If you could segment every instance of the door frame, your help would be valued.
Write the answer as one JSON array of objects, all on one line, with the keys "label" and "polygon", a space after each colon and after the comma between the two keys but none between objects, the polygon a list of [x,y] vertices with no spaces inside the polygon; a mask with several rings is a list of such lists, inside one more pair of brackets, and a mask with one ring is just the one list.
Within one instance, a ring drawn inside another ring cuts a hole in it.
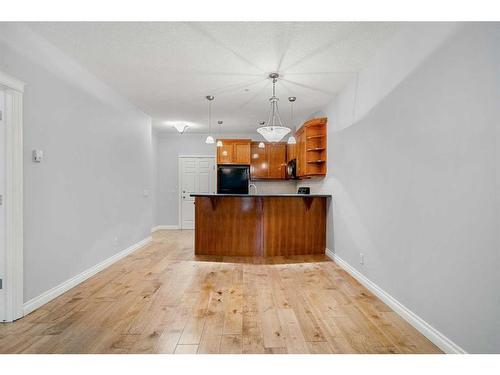
[{"label": "door frame", "polygon": [[25,83],[5,73],[0,70],[0,87],[5,93],[5,116],[4,120],[5,126],[5,163],[6,181],[4,202],[5,206],[6,239],[5,246],[5,279],[3,283],[5,295],[5,316],[0,316],[0,321],[11,322],[23,316],[23,183],[23,95]]},{"label": "door frame", "polygon": [[[216,155],[178,155],[178,229],[182,229],[182,192],[181,194],[182,186],[182,165],[181,163],[183,158],[209,158],[214,159],[214,166],[217,167],[216,160]],[[215,169],[214,173],[215,185],[214,185],[217,190],[217,170]]]}]

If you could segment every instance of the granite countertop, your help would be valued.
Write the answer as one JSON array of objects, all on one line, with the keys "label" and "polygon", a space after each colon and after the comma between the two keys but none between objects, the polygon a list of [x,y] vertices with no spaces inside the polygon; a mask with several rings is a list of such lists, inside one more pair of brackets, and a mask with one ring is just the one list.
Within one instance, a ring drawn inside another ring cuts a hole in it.
[{"label": "granite countertop", "polygon": [[190,194],[190,196],[195,197],[293,197],[297,198],[318,197],[329,198],[332,196],[328,194],[214,194],[216,193],[208,194],[200,194],[196,193],[194,194]]}]

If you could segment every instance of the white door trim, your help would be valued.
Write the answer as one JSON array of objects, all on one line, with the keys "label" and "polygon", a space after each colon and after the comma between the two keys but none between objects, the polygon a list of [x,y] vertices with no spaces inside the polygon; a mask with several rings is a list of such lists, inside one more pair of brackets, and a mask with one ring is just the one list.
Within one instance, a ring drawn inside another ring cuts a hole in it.
[{"label": "white door trim", "polygon": [[5,90],[5,117],[6,185],[5,198],[6,232],[5,277],[4,286],[5,290],[6,306],[4,321],[12,321],[23,316],[23,134],[23,101],[24,83],[0,71],[0,87]]},{"label": "white door trim", "polygon": [[178,155],[178,158],[211,158],[215,159],[215,156],[213,155]]},{"label": "white door trim", "polygon": [[[178,155],[178,228],[182,230],[182,196],[181,192],[182,188],[181,183],[182,185],[182,165],[181,163],[183,158],[211,158],[215,160],[215,156],[213,155]],[[215,178],[215,187],[217,186],[216,183],[217,175],[216,170],[214,174]],[[215,162],[214,165],[216,166]]]}]

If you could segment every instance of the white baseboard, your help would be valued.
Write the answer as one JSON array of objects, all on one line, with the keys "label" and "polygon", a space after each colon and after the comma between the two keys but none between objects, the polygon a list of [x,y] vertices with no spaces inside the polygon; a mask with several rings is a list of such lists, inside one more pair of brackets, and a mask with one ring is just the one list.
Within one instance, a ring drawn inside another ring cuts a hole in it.
[{"label": "white baseboard", "polygon": [[334,252],[327,248],[325,252],[327,256],[337,263],[341,267],[364,286],[385,303],[393,310],[443,351],[449,354],[466,354],[467,352],[429,324],[406,307],[389,294],[382,289],[341,258],[337,256]]},{"label": "white baseboard", "polygon": [[147,238],[106,259],[101,262],[53,288],[23,304],[23,310],[24,316],[28,314],[59,296],[74,287],[123,258],[149,243],[153,239],[150,237]]},{"label": "white baseboard", "polygon": [[160,225],[156,226],[151,229],[151,233],[161,230],[175,230],[179,229],[179,225]]}]

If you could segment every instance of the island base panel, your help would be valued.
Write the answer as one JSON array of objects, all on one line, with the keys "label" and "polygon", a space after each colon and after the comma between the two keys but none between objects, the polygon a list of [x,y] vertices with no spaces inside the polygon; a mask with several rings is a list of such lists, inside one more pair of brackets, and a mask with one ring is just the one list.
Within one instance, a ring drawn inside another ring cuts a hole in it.
[{"label": "island base panel", "polygon": [[327,197],[238,197],[196,196],[195,201],[195,255],[247,256],[282,256],[324,254],[326,243],[326,213]]},{"label": "island base panel", "polygon": [[195,255],[252,256],[262,256],[262,203],[259,198],[247,197],[195,197]]},{"label": "island base panel", "polygon": [[263,242],[264,252],[265,256],[284,256],[299,255],[324,254],[326,245],[326,198],[315,198],[309,197],[292,199],[279,197],[274,198],[264,198],[263,220],[264,234]]}]

